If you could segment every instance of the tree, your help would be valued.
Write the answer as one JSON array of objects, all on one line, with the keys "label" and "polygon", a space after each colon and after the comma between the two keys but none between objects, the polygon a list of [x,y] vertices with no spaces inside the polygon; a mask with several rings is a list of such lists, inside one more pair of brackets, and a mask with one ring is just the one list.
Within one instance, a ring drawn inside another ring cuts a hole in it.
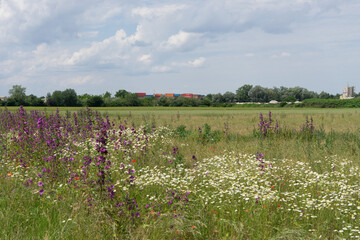
[{"label": "tree", "polygon": [[170,101],[169,100],[166,96],[162,95],[159,99],[158,101],[158,105],[161,106],[168,106],[170,105]]},{"label": "tree", "polygon": [[217,103],[224,103],[225,101],[225,99],[224,99],[222,94],[220,93],[216,93],[218,94],[214,94],[212,97],[212,102]]},{"label": "tree", "polygon": [[106,98],[111,98],[111,94],[112,95],[110,92],[106,91],[106,92],[103,96],[104,100]]},{"label": "tree", "polygon": [[319,98],[322,99],[330,99],[331,97],[331,95],[330,94],[323,91],[319,94]]},{"label": "tree", "polygon": [[236,90],[236,97],[238,102],[250,102],[249,91],[254,87],[251,85],[245,84],[247,85],[244,85]]},{"label": "tree", "polygon": [[65,106],[78,106],[78,99],[76,91],[73,89],[67,89],[63,91],[62,94],[64,105]]},{"label": "tree", "polygon": [[44,106],[45,104],[42,98],[38,98],[38,97],[32,94],[30,94],[30,95],[26,97],[26,105],[33,106]]},{"label": "tree", "polygon": [[124,101],[126,106],[140,106],[140,101],[136,93],[130,93],[125,96]]},{"label": "tree", "polygon": [[211,100],[205,97],[201,99],[200,98],[199,105],[206,106],[211,106]]},{"label": "tree", "polygon": [[11,89],[9,91],[10,99],[11,97],[14,101],[16,105],[24,105],[26,102],[26,96],[25,91],[26,93],[26,88],[25,88],[20,85],[13,85]]},{"label": "tree", "polygon": [[140,100],[142,106],[155,106],[155,97],[147,97]]},{"label": "tree", "polygon": [[100,107],[104,105],[104,101],[102,97],[100,96],[91,96],[91,97],[87,99],[86,105],[89,107]]},{"label": "tree", "polygon": [[293,96],[289,96],[283,100],[285,101],[283,102],[290,102],[294,103],[297,99]]},{"label": "tree", "polygon": [[262,87],[258,85],[257,85],[250,90],[248,94],[252,102],[267,102],[269,101],[268,96],[268,91],[267,89]]},{"label": "tree", "polygon": [[62,94],[62,92],[58,90],[56,90],[52,93],[51,97],[51,101],[47,102],[50,103],[50,106],[64,106],[64,100]]},{"label": "tree", "polygon": [[127,95],[131,94],[131,93],[127,91],[122,89],[123,90],[119,90],[115,93],[115,97],[121,98],[125,98]]},{"label": "tree", "polygon": [[228,91],[224,93],[223,96],[224,102],[228,103],[232,103],[236,101],[236,95],[233,93]]}]

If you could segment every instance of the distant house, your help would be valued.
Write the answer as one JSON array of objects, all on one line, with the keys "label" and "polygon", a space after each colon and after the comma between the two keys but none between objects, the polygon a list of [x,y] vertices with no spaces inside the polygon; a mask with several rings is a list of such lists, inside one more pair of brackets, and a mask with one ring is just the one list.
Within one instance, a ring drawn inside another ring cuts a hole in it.
[{"label": "distant house", "polygon": [[0,100],[2,101],[6,101],[7,99],[8,98],[4,96],[0,96]]},{"label": "distant house", "polygon": [[350,99],[354,98],[354,86],[349,87],[348,85],[347,87],[343,89],[343,93],[340,97],[340,99]]},{"label": "distant house", "polygon": [[273,104],[277,104],[280,103],[276,100],[272,100],[268,103]]}]

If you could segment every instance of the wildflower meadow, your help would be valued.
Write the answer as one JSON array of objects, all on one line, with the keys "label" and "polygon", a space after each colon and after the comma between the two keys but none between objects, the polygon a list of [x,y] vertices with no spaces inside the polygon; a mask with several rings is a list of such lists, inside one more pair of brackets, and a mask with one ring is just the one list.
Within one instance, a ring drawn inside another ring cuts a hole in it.
[{"label": "wildflower meadow", "polygon": [[166,113],[161,110],[139,114],[135,108],[112,113],[110,109],[69,109],[62,111],[32,110],[21,108],[0,110],[0,239],[356,239],[360,238],[360,129],[359,123],[360,110],[304,110],[274,111],[270,109],[229,111],[217,110],[178,110]]}]

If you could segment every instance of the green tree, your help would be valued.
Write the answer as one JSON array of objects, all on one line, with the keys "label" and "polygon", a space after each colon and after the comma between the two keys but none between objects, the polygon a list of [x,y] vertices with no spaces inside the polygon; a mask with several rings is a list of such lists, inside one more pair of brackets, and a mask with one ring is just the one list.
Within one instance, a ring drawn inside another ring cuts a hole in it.
[{"label": "green tree", "polygon": [[247,85],[244,85],[236,90],[236,98],[238,102],[250,102],[249,91],[254,87],[251,85],[245,84]]},{"label": "green tree", "polygon": [[170,100],[166,97],[163,95],[159,98],[158,103],[158,105],[161,106],[169,106],[170,104]]},{"label": "green tree", "polygon": [[331,97],[331,95],[330,94],[323,91],[319,94],[319,98],[322,99],[330,99]]},{"label": "green tree", "polygon": [[91,97],[87,99],[86,105],[89,107],[100,107],[104,105],[104,101],[102,97],[100,96],[91,96]]},{"label": "green tree", "polygon": [[73,89],[67,89],[62,92],[62,96],[64,104],[64,106],[78,106],[78,99],[76,91]]},{"label": "green tree", "polygon": [[106,91],[106,92],[103,96],[104,100],[106,98],[111,98],[111,94],[112,95],[110,92]]},{"label": "green tree", "polygon": [[233,93],[228,91],[224,93],[223,96],[224,102],[228,103],[232,103],[236,101],[236,95]]},{"label": "green tree", "polygon": [[216,93],[218,94],[214,94],[212,97],[212,102],[217,103],[224,103],[225,101],[225,100],[222,94],[220,93]]},{"label": "green tree", "polygon": [[140,106],[140,101],[136,93],[131,93],[127,94],[124,98],[124,101],[126,106]]},{"label": "green tree", "polygon": [[298,100],[293,96],[289,96],[283,100],[285,101],[283,102],[291,102],[293,103]]},{"label": "green tree", "polygon": [[10,97],[11,98],[13,99],[16,105],[24,105],[26,102],[26,96],[25,91],[26,93],[26,88],[21,86],[22,85],[13,85],[11,89],[10,89],[8,93],[9,93]]},{"label": "green tree", "polygon": [[124,98],[128,95],[131,94],[131,93],[127,91],[122,89],[123,90],[119,90],[115,93],[115,97],[120,98]]},{"label": "green tree", "polygon": [[155,106],[156,100],[155,102],[155,97],[145,97],[147,98],[140,99],[141,105],[144,106]]},{"label": "green tree", "polygon": [[38,98],[38,97],[32,94],[30,94],[30,95],[26,97],[26,105],[33,106],[44,106],[45,104],[42,98]]},{"label": "green tree", "polygon": [[250,98],[252,102],[268,102],[269,100],[268,93],[268,89],[265,88],[258,85],[254,87],[248,93]]},{"label": "green tree", "polygon": [[52,93],[51,98],[50,102],[49,100],[50,106],[64,106],[64,99],[61,91],[57,90],[56,90]]}]

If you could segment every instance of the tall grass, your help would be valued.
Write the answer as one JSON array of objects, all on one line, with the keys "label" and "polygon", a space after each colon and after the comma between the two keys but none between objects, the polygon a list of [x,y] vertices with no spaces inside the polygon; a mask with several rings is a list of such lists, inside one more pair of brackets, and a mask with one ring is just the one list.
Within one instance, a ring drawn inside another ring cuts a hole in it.
[{"label": "tall grass", "polygon": [[[27,112],[21,108],[12,112],[0,111],[0,148],[0,239],[305,239],[331,239],[342,238],[347,239],[359,237],[360,209],[359,164],[360,136],[356,120],[359,116],[358,110],[273,110],[271,123],[278,122],[278,130],[264,136],[259,117],[260,110],[234,111],[212,110],[178,110],[174,111],[129,109],[124,112],[112,112],[108,110],[71,112]],[[268,110],[261,110],[263,114],[263,125],[269,123]]]}]

